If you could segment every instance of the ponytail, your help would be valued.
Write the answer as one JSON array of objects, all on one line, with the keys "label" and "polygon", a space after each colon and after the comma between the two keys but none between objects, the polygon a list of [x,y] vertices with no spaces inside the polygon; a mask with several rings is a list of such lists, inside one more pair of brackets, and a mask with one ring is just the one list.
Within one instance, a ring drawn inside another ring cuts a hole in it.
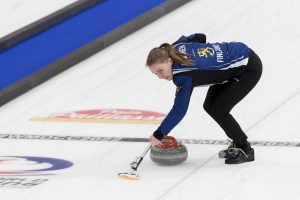
[{"label": "ponytail", "polygon": [[160,45],[160,48],[165,49],[168,53],[171,59],[175,62],[183,65],[190,66],[194,65],[194,63],[190,60],[188,55],[184,53],[177,51],[169,44],[168,43],[164,43]]},{"label": "ponytail", "polygon": [[164,62],[169,58],[171,58],[173,62],[181,64],[186,66],[190,66],[194,65],[194,61],[190,60],[188,55],[175,50],[171,45],[167,43],[164,43],[160,45],[159,48],[155,48],[151,50],[147,58],[146,65],[149,66],[150,66],[156,63],[160,63]]}]

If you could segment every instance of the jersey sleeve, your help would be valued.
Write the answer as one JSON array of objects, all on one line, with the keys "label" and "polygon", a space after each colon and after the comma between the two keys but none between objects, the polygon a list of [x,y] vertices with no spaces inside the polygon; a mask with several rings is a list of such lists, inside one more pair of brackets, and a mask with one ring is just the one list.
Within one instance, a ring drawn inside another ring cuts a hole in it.
[{"label": "jersey sleeve", "polygon": [[182,120],[186,113],[188,109],[189,104],[191,95],[193,90],[192,78],[187,76],[176,76],[178,77],[174,78],[174,82],[177,87],[176,94],[173,107],[172,108],[157,130],[154,132],[154,136],[158,139],[160,140],[162,139],[164,135],[166,135]]}]

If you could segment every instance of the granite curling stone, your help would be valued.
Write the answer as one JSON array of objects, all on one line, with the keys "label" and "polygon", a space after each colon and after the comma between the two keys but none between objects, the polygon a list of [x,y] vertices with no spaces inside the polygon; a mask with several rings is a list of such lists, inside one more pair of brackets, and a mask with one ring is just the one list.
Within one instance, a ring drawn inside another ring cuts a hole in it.
[{"label": "granite curling stone", "polygon": [[186,146],[177,142],[177,141],[174,137],[170,136],[164,136],[164,137],[161,142],[164,144],[160,146],[152,146],[150,152],[150,157],[153,162],[163,165],[175,165],[179,164],[183,162],[187,159],[188,155],[188,152]]}]

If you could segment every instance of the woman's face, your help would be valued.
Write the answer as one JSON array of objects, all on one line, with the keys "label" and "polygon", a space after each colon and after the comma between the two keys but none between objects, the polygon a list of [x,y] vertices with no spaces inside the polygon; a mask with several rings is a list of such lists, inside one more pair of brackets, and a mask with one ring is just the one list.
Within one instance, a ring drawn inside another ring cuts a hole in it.
[{"label": "woman's face", "polygon": [[169,81],[173,79],[173,75],[172,66],[173,63],[171,59],[169,57],[165,62],[161,63],[157,63],[150,66],[149,67],[150,71],[154,74],[158,76],[158,78],[163,79],[165,79]]}]

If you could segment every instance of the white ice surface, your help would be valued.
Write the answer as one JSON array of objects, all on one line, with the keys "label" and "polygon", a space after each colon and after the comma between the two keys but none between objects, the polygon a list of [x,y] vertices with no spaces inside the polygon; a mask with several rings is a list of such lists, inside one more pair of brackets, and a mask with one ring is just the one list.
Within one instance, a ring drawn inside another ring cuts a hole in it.
[{"label": "white ice surface", "polygon": [[[150,49],[164,42],[172,42],[183,34],[187,35],[196,32],[206,33],[208,41],[242,41],[249,45],[261,57],[264,67],[263,75],[259,83],[249,95],[235,107],[232,113],[247,133],[250,140],[299,142],[300,98],[299,60],[300,28],[300,2],[295,0],[263,0],[241,1],[235,0],[221,1],[213,0],[207,1],[195,0],[88,59],[0,108],[0,133],[53,135],[148,137],[158,125],[132,124],[34,122],[31,117],[44,117],[58,112],[107,108],[122,108],[148,110],[167,113],[172,106],[175,90],[173,84],[156,78],[144,67],[146,56]],[[225,165],[223,160],[217,158],[217,152],[226,146],[210,145],[187,145],[189,157],[185,163],[171,167],[162,167],[151,162],[149,155],[145,159],[139,169],[144,179],[137,182],[130,182],[117,179],[115,174],[128,169],[128,164],[144,150],[146,143],[51,141],[12,140],[0,140],[1,155],[18,155],[56,157],[74,161],[74,166],[61,172],[47,183],[29,190],[20,190],[9,188],[0,188],[0,193],[5,200],[18,199],[26,200],[55,199],[68,200],[87,199],[173,199],[192,199],[223,200],[249,199],[296,200],[300,199],[300,149],[296,147],[255,147],[256,162],[231,166]],[[196,88],[193,93],[188,113],[182,122],[170,134],[178,138],[212,139],[225,140],[225,135],[215,122],[206,114],[202,107],[207,88]]]},{"label": "white ice surface", "polygon": [[0,38],[1,38],[38,20],[64,7],[72,3],[76,2],[76,0],[0,0]]}]

